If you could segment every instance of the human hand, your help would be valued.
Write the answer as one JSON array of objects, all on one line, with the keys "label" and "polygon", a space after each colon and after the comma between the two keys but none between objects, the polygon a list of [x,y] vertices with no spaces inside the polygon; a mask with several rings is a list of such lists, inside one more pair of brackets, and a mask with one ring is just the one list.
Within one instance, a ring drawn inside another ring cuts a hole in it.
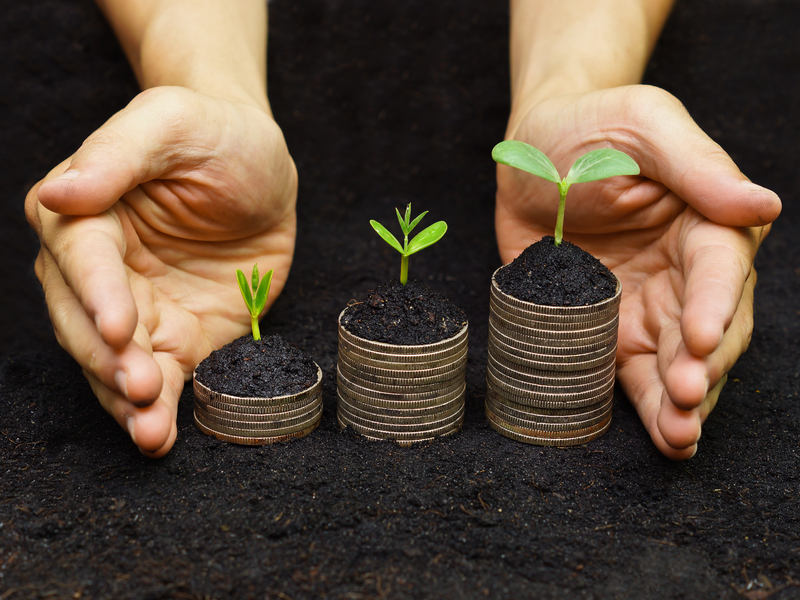
[{"label": "human hand", "polygon": [[[565,238],[595,255],[619,277],[623,286],[617,356],[617,378],[660,452],[673,459],[688,459],[696,452],[703,422],[715,406],[730,369],[748,346],[752,330],[752,303],[756,276],[753,264],[755,254],[782,206],[776,194],[749,182],[725,152],[702,132],[678,101],[665,91],[647,86],[628,86],[577,95],[554,97],[532,106],[521,103],[511,118],[507,138],[529,142],[547,154],[563,174],[577,157],[592,149],[611,146],[632,156],[641,167],[641,177],[621,177],[573,186],[568,197],[564,227]],[[506,166],[498,165],[496,229],[502,262],[510,262],[527,246],[553,231],[559,197],[553,184]]]},{"label": "human hand", "polygon": [[179,88],[154,88],[144,92],[90,136],[72,157],[59,165],[28,193],[25,212],[42,245],[34,267],[43,287],[57,341],[76,359],[103,407],[125,428],[143,453],[154,458],[166,454],[175,442],[177,405],[184,384],[196,364],[217,348],[250,330],[249,315],[242,304],[234,270],[258,263],[263,271],[274,269],[269,305],[278,297],[288,276],[294,248],[297,174],[279,127],[263,109],[240,102],[230,102]]}]

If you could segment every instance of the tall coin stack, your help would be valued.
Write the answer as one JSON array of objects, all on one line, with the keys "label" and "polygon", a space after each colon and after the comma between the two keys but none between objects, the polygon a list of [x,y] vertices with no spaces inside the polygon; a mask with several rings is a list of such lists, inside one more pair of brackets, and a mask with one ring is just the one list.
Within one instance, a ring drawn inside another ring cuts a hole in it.
[{"label": "tall coin stack", "polygon": [[317,379],[315,385],[298,393],[273,397],[241,397],[215,392],[194,378],[193,385],[195,400],[194,421],[201,431],[222,441],[245,445],[262,445],[285,441],[307,435],[319,425],[322,415],[322,372],[317,365]]},{"label": "tall coin stack", "polygon": [[341,428],[350,427],[371,440],[388,439],[406,445],[457,432],[463,424],[468,332],[467,324],[453,337],[436,343],[421,345],[397,345],[371,341],[352,334],[342,327],[340,314],[338,365],[338,402],[337,417]]},{"label": "tall coin stack", "polygon": [[486,415],[492,428],[510,438],[530,444],[560,446],[583,444],[602,435],[610,427],[613,393],[621,285],[618,280],[614,297],[589,306],[546,306],[520,300],[501,291],[493,275],[491,291],[487,376]]}]

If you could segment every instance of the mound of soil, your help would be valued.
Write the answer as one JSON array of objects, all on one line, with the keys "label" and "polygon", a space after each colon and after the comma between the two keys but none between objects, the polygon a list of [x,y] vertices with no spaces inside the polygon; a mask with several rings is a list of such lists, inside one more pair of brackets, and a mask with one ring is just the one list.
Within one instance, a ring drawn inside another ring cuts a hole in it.
[{"label": "mound of soil", "polygon": [[341,318],[341,325],[352,334],[368,340],[399,345],[415,345],[435,343],[455,336],[467,323],[467,318],[464,312],[440,293],[415,280],[408,281],[406,285],[402,285],[397,279],[379,286],[359,301],[349,304]]},{"label": "mound of soil", "polygon": [[572,243],[564,241],[557,247],[553,236],[546,236],[526,249],[513,261],[498,271],[495,279],[503,292],[521,300],[543,305],[558,306],[578,306],[594,304],[614,296],[616,289],[616,279],[612,272],[595,257]]},{"label": "mound of soil", "polygon": [[197,380],[216,392],[242,397],[261,397],[265,398],[297,393],[312,386],[317,380],[317,367],[312,359],[277,335],[265,336],[257,342],[249,335],[245,335],[213,352],[196,367]]}]

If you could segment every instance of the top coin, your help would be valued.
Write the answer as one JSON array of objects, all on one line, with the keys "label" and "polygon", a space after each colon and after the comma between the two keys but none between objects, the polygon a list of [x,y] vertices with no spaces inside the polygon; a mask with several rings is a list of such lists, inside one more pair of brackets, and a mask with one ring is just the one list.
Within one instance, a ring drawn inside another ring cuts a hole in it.
[{"label": "top coin", "polygon": [[199,381],[193,372],[193,390],[195,396],[205,403],[229,404],[239,406],[272,407],[296,403],[305,400],[310,399],[321,392],[322,382],[322,370],[317,365],[317,375],[316,382],[310,387],[297,393],[271,397],[246,397],[234,396],[217,392],[209,388]]},{"label": "top coin", "polygon": [[608,310],[615,310],[619,305],[622,289],[621,283],[618,278],[616,292],[613,297],[591,305],[573,306],[552,306],[536,304],[531,302],[524,301],[504,293],[497,284],[495,278],[499,269],[493,274],[491,288],[492,293],[499,297],[507,304],[526,311],[543,315],[574,315],[603,313]]}]

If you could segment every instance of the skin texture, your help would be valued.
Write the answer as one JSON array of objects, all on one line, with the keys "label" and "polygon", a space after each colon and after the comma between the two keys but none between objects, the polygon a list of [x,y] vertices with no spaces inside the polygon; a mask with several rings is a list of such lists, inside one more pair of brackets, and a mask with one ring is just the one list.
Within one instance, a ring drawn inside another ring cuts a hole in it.
[{"label": "skin texture", "polygon": [[[214,349],[250,331],[249,317],[235,280],[236,267],[249,273],[256,262],[263,272],[274,269],[269,305],[278,297],[288,276],[294,247],[297,173],[281,132],[270,113],[265,82],[266,15],[264,2],[241,2],[233,11],[222,2],[150,2],[103,2],[143,87],[148,88],[86,140],[76,153],[52,170],[26,197],[26,215],[42,243],[35,270],[43,286],[51,319],[59,343],[77,360],[103,407],[126,429],[142,452],[153,457],[165,455],[176,441],[177,402],[194,366]],[[186,26],[166,37],[164,25],[183,9]]]}]

